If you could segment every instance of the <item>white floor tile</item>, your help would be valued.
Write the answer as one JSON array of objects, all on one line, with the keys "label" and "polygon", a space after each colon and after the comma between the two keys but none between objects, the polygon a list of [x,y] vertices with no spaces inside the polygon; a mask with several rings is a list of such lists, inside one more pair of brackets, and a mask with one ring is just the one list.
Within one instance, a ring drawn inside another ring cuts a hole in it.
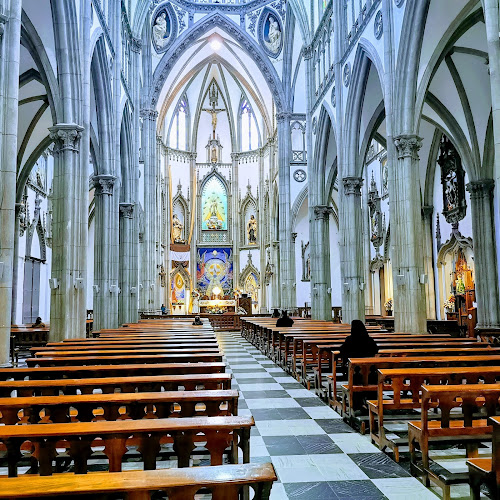
[{"label": "white floor tile", "polygon": [[375,453],[380,452],[379,448],[371,444],[370,440],[368,436],[363,436],[358,434],[350,433],[341,433],[337,434],[328,434],[343,452],[348,454],[355,453]]},{"label": "white floor tile", "polygon": [[269,399],[247,399],[245,400],[250,410],[251,409],[267,409],[286,408],[290,408],[301,407],[293,398],[271,398]]},{"label": "white floor tile", "polygon": [[291,389],[287,390],[287,392],[291,397],[296,398],[312,398],[317,397],[315,394],[310,391],[306,389]]},{"label": "white floor tile", "polygon": [[385,479],[374,479],[372,481],[382,492],[389,500],[437,500],[437,496],[429,490],[415,478],[387,478]]},{"label": "white floor tile", "polygon": [[323,476],[323,481],[334,481],[357,480],[366,480],[370,478],[357,466],[353,460],[346,455],[342,454],[319,454],[309,456],[315,466],[316,466]]},{"label": "white floor tile", "polygon": [[267,391],[282,390],[282,388],[280,384],[276,383],[258,383],[254,384],[240,384],[238,388],[242,391]]},{"label": "white floor tile", "polygon": [[341,419],[342,417],[332,409],[327,407],[323,407],[303,407],[303,410],[308,413],[311,418],[316,419]]},{"label": "white floor tile", "polygon": [[[244,379],[263,378],[267,378],[271,379],[272,378],[267,375],[267,373],[259,372],[255,373],[242,373],[238,372],[233,374],[233,377],[237,379]],[[270,381],[273,383],[274,379]]]},{"label": "white floor tile", "polygon": [[270,500],[288,500],[288,496],[286,494],[284,486],[282,483],[274,483],[272,487],[270,496]]}]

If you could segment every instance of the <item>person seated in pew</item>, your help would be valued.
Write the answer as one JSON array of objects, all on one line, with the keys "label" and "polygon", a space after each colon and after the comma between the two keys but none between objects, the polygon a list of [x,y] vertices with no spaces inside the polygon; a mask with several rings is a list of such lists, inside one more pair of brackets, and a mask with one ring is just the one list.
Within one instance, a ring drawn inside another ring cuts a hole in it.
[{"label": "person seated in pew", "polygon": [[162,304],[161,309],[161,314],[164,315],[166,314],[166,308],[164,304]]},{"label": "person seated in pew", "polygon": [[282,314],[280,318],[279,317],[276,323],[276,327],[289,327],[293,326],[294,322],[294,320],[288,316],[287,311],[283,309]]},{"label": "person seated in pew", "polygon": [[[339,349],[341,357],[343,361],[344,373],[347,374],[348,358],[361,358],[374,356],[378,353],[379,348],[375,341],[370,337],[363,322],[359,320],[353,320],[351,324],[351,334],[345,340]],[[361,414],[366,400],[377,398],[377,392],[367,392],[362,394],[356,392],[353,396],[353,404],[355,412]]]},{"label": "person seated in pew", "polygon": [[280,314],[277,308],[275,308],[273,312],[271,317],[274,318],[279,318],[280,316]]},{"label": "person seated in pew", "polygon": [[200,318],[200,316],[196,315],[198,316],[195,316],[194,322],[191,324],[194,325],[198,326],[203,325],[203,323]]},{"label": "person seated in pew", "polygon": [[45,326],[45,325],[42,321],[41,317],[37,317],[34,324],[32,324],[32,328],[44,328]]}]

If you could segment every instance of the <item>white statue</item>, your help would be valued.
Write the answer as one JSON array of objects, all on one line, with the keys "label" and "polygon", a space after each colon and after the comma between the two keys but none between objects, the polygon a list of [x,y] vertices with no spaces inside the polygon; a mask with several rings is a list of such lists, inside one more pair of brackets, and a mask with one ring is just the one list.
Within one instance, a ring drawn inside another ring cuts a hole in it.
[{"label": "white statue", "polygon": [[200,293],[195,289],[193,291],[191,295],[192,301],[192,311],[190,311],[194,314],[199,314],[200,310],[199,301],[200,297]]},{"label": "white statue", "polygon": [[166,42],[167,28],[166,13],[162,12],[157,18],[153,27],[153,38],[155,43],[159,48],[163,48]]},{"label": "white statue", "polygon": [[278,22],[273,16],[269,16],[269,23],[268,40],[264,40],[266,46],[270,51],[274,53],[278,53],[281,45],[281,40],[282,34]]}]

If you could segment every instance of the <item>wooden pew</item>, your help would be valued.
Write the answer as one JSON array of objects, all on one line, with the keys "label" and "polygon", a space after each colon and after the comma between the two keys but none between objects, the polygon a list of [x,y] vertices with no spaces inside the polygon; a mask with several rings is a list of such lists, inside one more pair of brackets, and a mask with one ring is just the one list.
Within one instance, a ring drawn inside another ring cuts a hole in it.
[{"label": "wooden pew", "polygon": [[238,500],[244,487],[249,485],[255,492],[254,500],[268,500],[272,484],[277,479],[272,463],[265,464],[245,464],[145,471],[131,471],[110,473],[88,473],[83,481],[80,475],[66,474],[55,476],[36,476],[27,481],[25,477],[0,479],[0,499],[25,498],[39,499],[42,491],[45,498],[67,497],[68,492],[77,497],[81,495],[114,495],[125,492],[127,500],[143,500],[152,498],[152,493],[161,490],[171,500],[194,500],[196,493],[202,488],[211,490],[213,500]]},{"label": "wooden pew", "polygon": [[[422,386],[421,420],[408,422],[410,461],[411,469],[414,474],[423,476],[425,483],[433,482],[443,489],[444,499],[448,500],[450,496],[450,485],[468,481],[468,474],[456,474],[453,478],[434,473],[429,466],[429,447],[431,442],[466,443],[468,457],[476,457],[478,442],[491,439],[492,427],[487,418],[491,416],[495,416],[499,406],[500,390],[500,384],[484,384],[462,385],[426,385]],[[437,420],[429,420],[429,411],[436,407],[439,413]],[[421,463],[417,462],[416,451],[417,446],[421,452]],[[460,410],[459,414],[451,414],[452,410]]]},{"label": "wooden pew", "polygon": [[0,410],[1,414],[0,423],[7,425],[22,423],[45,423],[49,420],[53,423],[63,423],[71,421],[88,422],[102,417],[106,420],[116,420],[120,418],[129,418],[135,420],[145,418],[155,418],[204,416],[237,415],[238,399],[238,391],[230,390],[209,390],[205,391],[181,391],[102,394],[0,398]]},{"label": "wooden pew", "polygon": [[37,357],[72,356],[120,356],[132,353],[139,355],[188,355],[201,354],[205,353],[210,354],[220,354],[218,347],[199,348],[179,349],[164,349],[158,348],[148,349],[140,347],[126,347],[113,347],[110,349],[101,349],[97,348],[85,350],[77,350],[67,349],[56,350],[49,348],[46,350],[35,348],[33,354]]},{"label": "wooden pew", "polygon": [[212,363],[165,363],[143,364],[131,364],[76,366],[44,367],[28,368],[0,368],[0,380],[42,380],[68,378],[75,379],[75,378],[141,376],[173,375],[178,374],[194,374],[225,373],[225,363],[219,362]]},{"label": "wooden pew", "polygon": [[353,393],[377,392],[378,388],[378,370],[393,368],[417,368],[475,366],[500,366],[500,355],[485,354],[483,355],[441,356],[387,357],[353,358],[349,359],[347,383],[340,386],[340,399],[337,393],[337,367],[335,358],[333,364],[332,375],[330,379],[329,405],[347,418],[352,417]]},{"label": "wooden pew", "polygon": [[488,485],[494,499],[498,499],[500,494],[500,417],[490,417],[489,420],[493,430],[492,437],[492,458],[472,458],[467,461],[469,472],[471,498],[474,500],[479,500],[481,496],[480,488],[484,482]]},{"label": "wooden pew", "polygon": [[222,354],[211,353],[195,354],[185,354],[143,355],[139,355],[123,354],[119,356],[94,356],[90,355],[84,356],[62,356],[29,358],[25,360],[29,367],[42,366],[66,366],[87,365],[137,363],[143,363],[148,364],[157,362],[161,363],[192,362],[220,362],[222,359]]},{"label": "wooden pew", "polygon": [[394,417],[398,420],[414,420],[416,416],[416,410],[421,408],[421,385],[436,385],[477,384],[481,382],[489,384],[496,383],[500,376],[500,366],[480,366],[456,367],[442,366],[442,367],[382,369],[378,370],[378,381],[377,400],[368,401],[371,440],[383,450],[387,447],[394,451],[395,460],[399,461],[399,446],[407,444],[407,438],[387,439],[384,427],[384,417],[394,411],[398,414]]},{"label": "wooden pew", "polygon": [[117,392],[124,393],[172,391],[217,390],[226,390],[231,388],[231,374],[195,374],[117,377],[66,379],[0,381],[0,398],[11,397],[14,391],[18,397],[72,395],[83,394],[92,394],[96,391],[106,394]]},{"label": "wooden pew", "polygon": [[225,416],[227,417],[196,417],[138,420],[107,421],[36,425],[12,425],[0,426],[0,450],[6,451],[9,477],[17,477],[20,460],[26,461],[26,455],[21,452],[27,448],[30,452],[31,471],[43,475],[53,475],[53,462],[68,456],[73,463],[75,474],[86,474],[88,470],[88,462],[97,448],[105,448],[99,456],[107,458],[110,472],[118,472],[122,470],[122,462],[131,445],[138,448],[145,470],[155,470],[158,455],[173,457],[177,457],[179,467],[188,467],[195,448],[201,446],[209,452],[212,465],[222,465],[224,455],[229,447],[231,463],[238,463],[238,447],[242,450],[243,462],[247,464],[250,460],[250,428],[255,425],[253,417]]}]

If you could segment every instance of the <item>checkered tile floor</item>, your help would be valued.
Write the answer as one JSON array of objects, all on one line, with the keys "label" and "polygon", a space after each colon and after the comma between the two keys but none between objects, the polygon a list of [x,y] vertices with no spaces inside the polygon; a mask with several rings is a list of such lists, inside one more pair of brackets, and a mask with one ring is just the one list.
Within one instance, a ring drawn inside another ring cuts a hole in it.
[{"label": "checkered tile floor", "polygon": [[239,415],[253,415],[256,425],[252,432],[250,449],[252,462],[273,462],[280,481],[272,487],[271,500],[291,499],[296,500],[361,499],[417,500],[436,499],[436,495],[387,456],[370,443],[369,437],[357,434],[332,410],[313,393],[307,390],[241,337],[238,332],[218,333],[219,343],[225,354],[229,373],[234,374],[233,388],[240,390]]}]

